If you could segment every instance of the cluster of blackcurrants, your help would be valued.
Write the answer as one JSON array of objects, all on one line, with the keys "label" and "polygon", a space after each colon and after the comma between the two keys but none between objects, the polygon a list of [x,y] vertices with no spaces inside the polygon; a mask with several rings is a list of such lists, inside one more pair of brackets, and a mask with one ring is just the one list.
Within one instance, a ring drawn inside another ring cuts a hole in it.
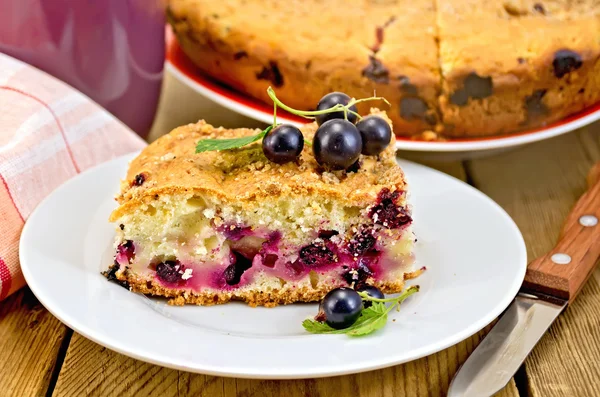
[{"label": "cluster of blackcurrants", "polygon": [[364,300],[357,292],[365,292],[370,298],[383,299],[386,297],[377,287],[366,285],[356,290],[346,287],[336,288],[329,292],[323,299],[320,305],[318,318],[325,322],[331,327],[335,329],[342,329],[347,328],[354,324],[360,316],[363,309],[371,306],[372,302],[368,300]]},{"label": "cluster of blackcurrants", "polygon": [[[319,127],[313,138],[312,146],[315,159],[322,167],[333,170],[344,170],[352,166],[359,158],[360,154],[371,156],[378,155],[389,145],[392,135],[391,128],[387,121],[380,117],[372,115],[361,118],[358,122],[357,109],[355,105],[350,105],[346,112],[342,110],[326,112],[314,116]],[[281,124],[272,129],[263,139],[262,144],[264,154],[270,161],[281,164],[296,160],[304,148],[304,137],[298,128],[289,124]],[[351,100],[349,96],[340,92],[334,92],[326,95],[320,100],[317,106],[317,111],[325,111],[340,105],[347,106]]]}]

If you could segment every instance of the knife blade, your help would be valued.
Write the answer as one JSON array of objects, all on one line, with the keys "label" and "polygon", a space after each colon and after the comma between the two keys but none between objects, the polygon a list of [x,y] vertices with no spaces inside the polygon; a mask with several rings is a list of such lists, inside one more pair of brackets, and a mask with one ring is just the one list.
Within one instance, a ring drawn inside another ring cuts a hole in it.
[{"label": "knife blade", "polygon": [[577,202],[567,217],[558,242],[552,250],[529,264],[523,285],[519,293],[498,321],[458,371],[452,381],[448,391],[448,397],[480,397],[491,396],[505,387],[537,343],[568,304],[572,303],[591,274],[600,255],[600,186],[600,162],[597,162],[588,175],[588,189]]}]

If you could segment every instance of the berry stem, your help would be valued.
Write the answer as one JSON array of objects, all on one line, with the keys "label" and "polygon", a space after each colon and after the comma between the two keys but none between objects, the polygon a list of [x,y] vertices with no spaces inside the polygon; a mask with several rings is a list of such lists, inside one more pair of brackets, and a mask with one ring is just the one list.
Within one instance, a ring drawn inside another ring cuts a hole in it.
[{"label": "berry stem", "polygon": [[277,109],[277,105],[278,104],[274,103],[274,107],[273,116],[274,118],[273,123],[273,127],[274,129],[277,124],[276,113]]},{"label": "berry stem", "polygon": [[[286,105],[278,99],[273,89],[270,86],[267,90],[268,96],[272,99],[275,104],[281,108],[293,114],[306,118],[310,119],[314,119],[314,116],[340,111],[348,112],[352,114],[356,115],[359,120],[363,118],[358,113],[351,110],[348,108],[353,105],[352,101],[346,105],[339,104],[332,107],[331,108],[318,111],[303,111],[292,108]],[[362,102],[379,98],[365,98],[358,101]]]},{"label": "berry stem", "polygon": [[400,303],[413,294],[419,291],[420,288],[417,284],[416,286],[412,286],[405,290],[400,296],[391,298],[383,298],[385,299],[378,298],[374,298],[369,295],[365,292],[358,292],[359,295],[365,300],[376,302],[383,302],[381,303],[389,302],[393,302]]},{"label": "berry stem", "polygon": [[386,104],[391,107],[391,105],[389,101],[383,97],[379,97],[373,96],[375,97],[364,98],[356,100],[355,98],[351,99],[347,105],[345,105],[349,107],[358,103],[360,103],[373,100],[380,100],[382,101]]}]

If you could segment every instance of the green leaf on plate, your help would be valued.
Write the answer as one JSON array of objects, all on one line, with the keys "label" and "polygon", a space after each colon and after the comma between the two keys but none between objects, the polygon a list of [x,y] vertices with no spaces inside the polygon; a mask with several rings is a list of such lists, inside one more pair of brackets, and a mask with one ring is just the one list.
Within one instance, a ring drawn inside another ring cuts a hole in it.
[{"label": "green leaf on plate", "polygon": [[388,313],[394,305],[391,305],[390,308],[386,308],[385,304],[380,302],[373,302],[373,305],[368,308],[363,310],[361,315],[357,321],[350,327],[346,329],[346,334],[350,336],[360,336],[369,334],[384,327],[387,322],[388,317]]},{"label": "green leaf on plate", "polygon": [[[309,319],[304,320],[302,324],[306,331],[316,334],[344,334],[355,337],[366,335],[374,332],[384,327],[388,319],[388,313],[394,308],[399,306],[409,296],[419,291],[419,286],[411,286],[400,295],[394,298],[382,299],[371,298],[365,294],[360,295],[365,300],[369,300],[373,303],[370,307],[363,309],[360,316],[354,324],[344,329],[335,329],[331,327],[324,322],[317,321]],[[393,302],[387,307],[384,302]]]},{"label": "green leaf on plate", "polygon": [[361,315],[354,324],[347,328],[338,330],[331,327],[324,322],[307,319],[303,321],[302,325],[308,332],[318,334],[346,334],[350,336],[360,336],[369,334],[385,326],[387,319],[387,314],[389,310],[384,303],[374,302],[372,306],[362,311]]},{"label": "green leaf on plate", "polygon": [[267,128],[256,135],[238,138],[228,139],[207,139],[201,140],[197,143],[196,148],[196,153],[200,153],[208,151],[219,151],[233,149],[242,147],[255,142],[263,138],[273,127],[273,125],[267,126]]}]

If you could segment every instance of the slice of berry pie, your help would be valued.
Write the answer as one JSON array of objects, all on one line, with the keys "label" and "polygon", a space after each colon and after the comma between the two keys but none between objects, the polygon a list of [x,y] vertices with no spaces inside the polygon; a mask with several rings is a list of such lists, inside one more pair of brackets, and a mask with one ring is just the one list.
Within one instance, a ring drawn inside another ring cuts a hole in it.
[{"label": "slice of berry pie", "polygon": [[[328,120],[318,129],[315,122],[299,129],[301,140],[291,127],[272,129],[263,141],[228,150],[196,152],[195,147],[200,140],[251,138],[260,130],[215,128],[203,121],[180,127],[151,144],[131,163],[117,199],[120,205],[109,218],[117,225],[116,252],[114,264],[103,274],[136,292],[170,298],[169,303],[178,305],[186,303],[208,305],[240,300],[252,305],[272,306],[302,301],[317,301],[336,287],[373,285],[388,293],[402,291],[405,279],[418,275],[412,270],[414,236],[411,230],[412,221],[404,175],[396,162],[394,145],[387,144],[376,150],[376,137],[391,139],[391,127],[385,113],[373,109],[358,137],[336,134],[340,128],[356,128],[349,121],[336,119],[342,127]],[[357,141],[370,156],[356,153],[357,159],[340,157],[336,150],[349,150]],[[377,123],[384,124],[383,134],[377,134]],[[344,161],[352,163],[345,169],[337,170]],[[333,158],[334,167],[328,167],[327,158]],[[276,161],[283,150],[283,161]],[[304,145],[304,139],[314,146]]]}]

